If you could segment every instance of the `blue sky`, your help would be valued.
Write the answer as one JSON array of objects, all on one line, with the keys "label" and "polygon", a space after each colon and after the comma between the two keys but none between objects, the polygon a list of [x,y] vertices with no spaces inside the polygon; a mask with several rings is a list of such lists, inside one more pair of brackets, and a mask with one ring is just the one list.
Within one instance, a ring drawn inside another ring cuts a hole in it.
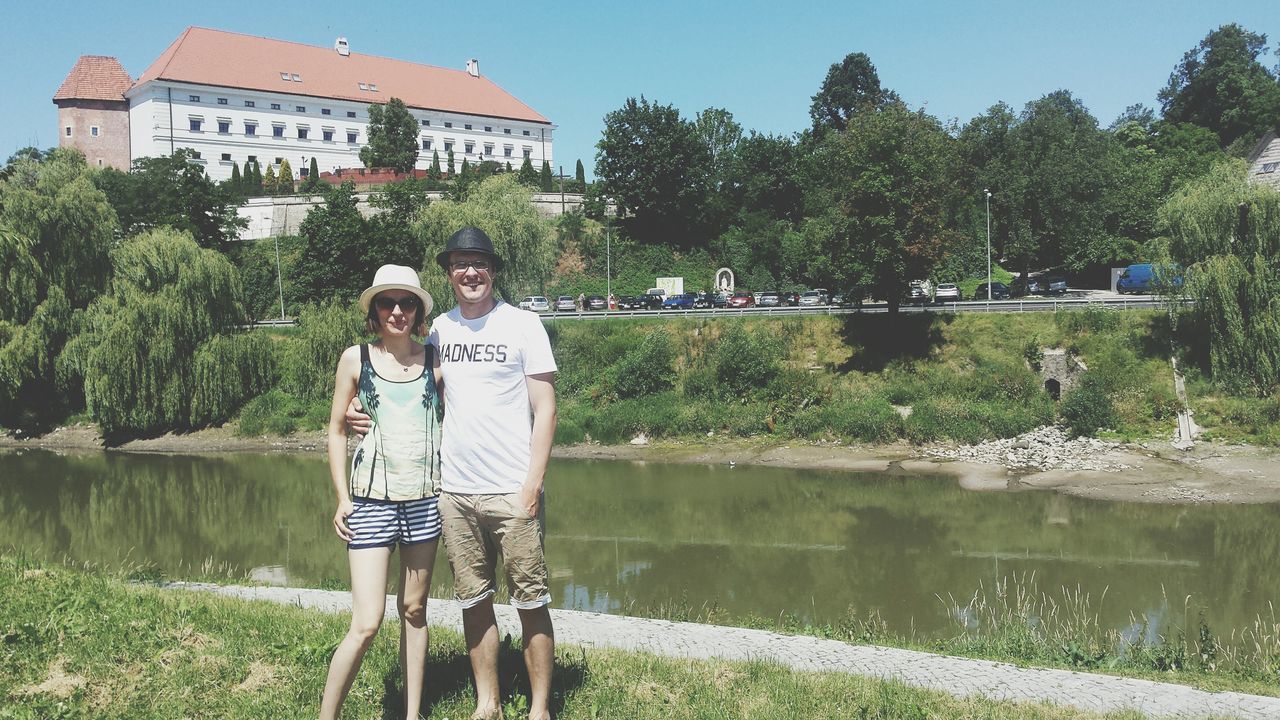
[{"label": "blue sky", "polygon": [[[913,1],[712,2],[655,0],[622,4],[568,0],[549,3],[464,3],[314,0],[306,3],[226,0],[208,3],[128,2],[9,1],[1,60],[7,85],[0,94],[0,160],[24,145],[56,145],[57,117],[52,95],[80,54],[113,55],[136,78],[187,26],[196,25],[324,46],[344,34],[354,51],[461,69],[469,57],[479,58],[482,72],[558,125],[554,155],[568,174],[579,157],[591,175],[604,115],[635,95],[677,106],[689,119],[706,107],[728,108],[745,129],[786,135],[807,127],[809,103],[831,65],[855,50],[869,54],[885,86],[941,119],[965,122],[999,100],[1021,109],[1024,104],[1058,88],[1073,91],[1105,126],[1128,105],[1139,102],[1158,108],[1155,96],[1180,58],[1214,28],[1231,21],[1268,36],[1271,51],[1280,39],[1280,9],[1275,0],[1110,0],[959,2]],[[1274,69],[1278,58],[1269,52],[1265,63]]]}]

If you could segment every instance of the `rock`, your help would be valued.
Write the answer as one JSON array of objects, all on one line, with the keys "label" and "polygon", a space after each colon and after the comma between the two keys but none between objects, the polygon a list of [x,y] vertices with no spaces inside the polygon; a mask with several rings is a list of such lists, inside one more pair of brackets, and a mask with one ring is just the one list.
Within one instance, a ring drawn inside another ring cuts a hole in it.
[{"label": "rock", "polygon": [[629,443],[634,446],[644,446],[649,444],[649,440],[644,433],[638,433]]}]

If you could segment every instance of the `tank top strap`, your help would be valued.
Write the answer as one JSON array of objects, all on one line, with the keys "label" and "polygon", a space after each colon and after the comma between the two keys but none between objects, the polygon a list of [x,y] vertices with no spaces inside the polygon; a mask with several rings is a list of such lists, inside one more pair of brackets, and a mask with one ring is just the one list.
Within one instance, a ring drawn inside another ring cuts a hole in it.
[{"label": "tank top strap", "polygon": [[361,363],[371,363],[369,348],[369,344],[365,343],[360,344]]}]

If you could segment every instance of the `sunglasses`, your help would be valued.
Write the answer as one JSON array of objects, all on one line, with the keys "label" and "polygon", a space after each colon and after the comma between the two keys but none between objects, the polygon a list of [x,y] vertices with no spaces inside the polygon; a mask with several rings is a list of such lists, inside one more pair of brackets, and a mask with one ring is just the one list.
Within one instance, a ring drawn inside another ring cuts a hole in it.
[{"label": "sunglasses", "polygon": [[469,267],[473,268],[478,272],[484,272],[489,271],[492,267],[490,261],[486,260],[466,260],[462,261],[454,261],[449,263],[449,268],[455,272],[465,272]]},{"label": "sunglasses", "polygon": [[421,301],[416,295],[410,295],[398,298],[385,296],[379,296],[374,299],[374,304],[379,310],[388,311],[394,310],[398,304],[403,312],[418,311],[421,307]]}]

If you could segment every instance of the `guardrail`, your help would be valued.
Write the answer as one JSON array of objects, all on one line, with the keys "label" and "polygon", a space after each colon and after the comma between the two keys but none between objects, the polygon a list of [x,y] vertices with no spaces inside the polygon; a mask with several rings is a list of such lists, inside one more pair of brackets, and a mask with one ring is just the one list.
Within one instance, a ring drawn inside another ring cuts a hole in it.
[{"label": "guardrail", "polygon": [[[901,304],[898,311],[906,313],[956,312],[1046,312],[1069,308],[1100,307],[1114,308],[1122,310],[1163,308],[1172,304],[1184,307],[1194,305],[1194,300],[1188,298],[1172,301],[1155,296],[1135,296],[1129,297],[1096,299],[1084,298],[1037,298],[997,301],[963,301],[917,305]],[[539,314],[543,321],[614,318],[647,318],[685,316],[712,317],[804,315],[839,315],[888,313],[888,306],[884,302],[854,307],[822,306],[797,306],[738,308],[706,308],[686,310],[624,310],[549,312]],[[250,327],[284,327],[296,325],[294,319],[258,321]]]}]

